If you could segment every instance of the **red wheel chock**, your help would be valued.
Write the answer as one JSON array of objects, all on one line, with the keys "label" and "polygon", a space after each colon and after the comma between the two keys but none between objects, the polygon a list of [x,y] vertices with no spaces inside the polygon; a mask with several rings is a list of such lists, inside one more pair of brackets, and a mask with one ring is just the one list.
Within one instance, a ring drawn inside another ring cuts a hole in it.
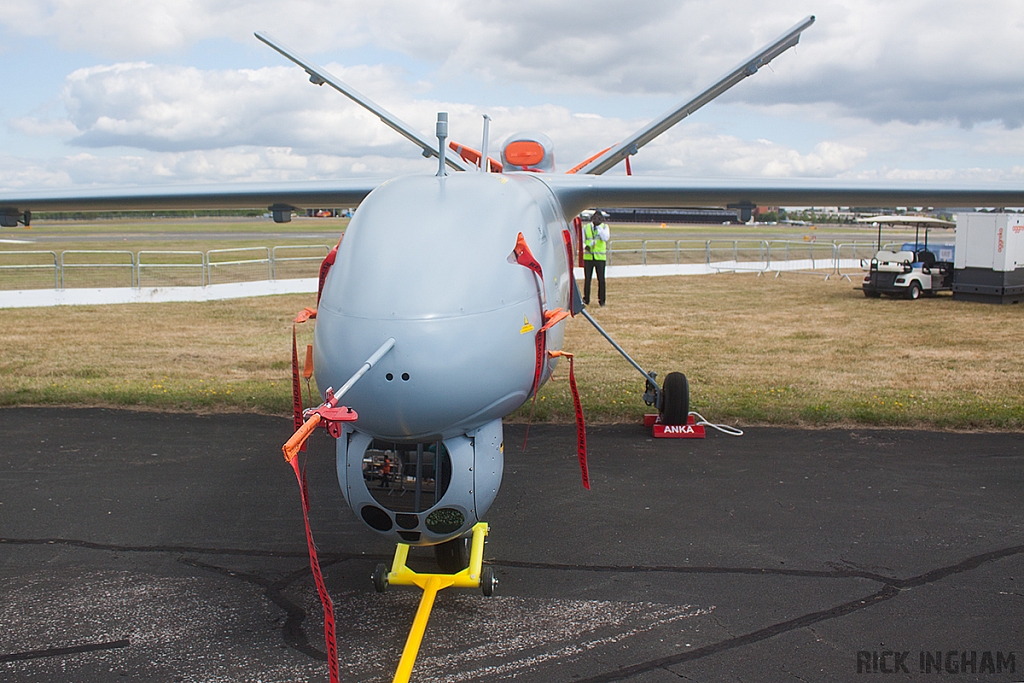
[{"label": "red wheel chock", "polygon": [[687,424],[681,425],[668,425],[660,423],[660,416],[657,414],[645,414],[644,419],[644,426],[652,428],[652,433],[655,438],[705,438],[705,428],[703,424],[697,424],[695,416],[689,413]]}]

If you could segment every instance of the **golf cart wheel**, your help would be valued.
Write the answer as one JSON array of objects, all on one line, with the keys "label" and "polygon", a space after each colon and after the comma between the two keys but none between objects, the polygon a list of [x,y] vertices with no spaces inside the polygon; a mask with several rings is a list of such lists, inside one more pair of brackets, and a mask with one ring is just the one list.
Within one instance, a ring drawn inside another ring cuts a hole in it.
[{"label": "golf cart wheel", "polygon": [[906,297],[911,300],[917,300],[921,295],[921,285],[916,281],[912,281],[908,287]]},{"label": "golf cart wheel", "polygon": [[388,576],[389,572],[388,567],[382,563],[376,566],[371,576],[376,592],[381,593],[385,593],[389,585]]},{"label": "golf cart wheel", "polygon": [[498,585],[498,580],[495,576],[493,568],[489,566],[482,568],[480,585],[484,596],[489,597],[493,596],[494,588]]},{"label": "golf cart wheel", "polygon": [[663,424],[668,425],[681,425],[687,423],[689,412],[689,393],[688,382],[684,374],[673,371],[666,376],[662,389],[660,417]]},{"label": "golf cart wheel", "polygon": [[434,546],[435,558],[438,565],[442,572],[450,574],[458,573],[469,566],[470,548],[470,539],[469,536],[456,538]]}]

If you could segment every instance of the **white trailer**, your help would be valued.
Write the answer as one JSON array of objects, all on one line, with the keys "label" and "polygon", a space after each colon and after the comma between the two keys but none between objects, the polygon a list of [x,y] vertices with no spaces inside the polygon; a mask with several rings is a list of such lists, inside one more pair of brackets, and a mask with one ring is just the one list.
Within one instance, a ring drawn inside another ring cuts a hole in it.
[{"label": "white trailer", "polygon": [[966,213],[957,215],[956,244],[954,261],[953,298],[959,300],[998,303],[1018,303],[1024,300],[1024,215],[1000,213]]}]

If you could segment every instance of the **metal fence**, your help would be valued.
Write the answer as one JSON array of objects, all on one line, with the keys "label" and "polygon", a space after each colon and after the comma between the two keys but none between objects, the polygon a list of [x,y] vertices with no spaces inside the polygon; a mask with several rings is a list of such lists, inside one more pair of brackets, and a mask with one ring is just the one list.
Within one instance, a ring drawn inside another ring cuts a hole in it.
[{"label": "metal fence", "polygon": [[[271,247],[255,247],[201,251],[167,251],[147,250],[138,252],[106,250],[26,251],[0,251],[0,290],[31,289],[61,289],[95,287],[136,287],[204,286],[214,284],[318,277],[321,262],[331,249],[329,245],[287,245]],[[692,240],[646,239],[642,240],[614,240],[609,243],[608,265],[702,264],[720,270],[765,272],[779,264],[801,262],[801,269],[792,272],[834,273],[846,278],[841,262],[868,259],[875,254],[875,242],[836,243],[832,242],[768,240]]]},{"label": "metal fence", "polygon": [[649,239],[645,240],[614,240],[608,244],[608,265],[699,264],[723,270],[749,270],[761,272],[772,269],[773,264],[800,262],[807,264],[807,269],[792,272],[813,272],[820,275],[822,270],[848,277],[841,269],[841,261],[851,259],[864,259],[873,256],[877,247],[875,242],[859,242],[845,243],[809,241],[763,240],[682,240]]},{"label": "metal fence", "polygon": [[65,289],[69,288],[136,287],[135,272],[136,261],[135,254],[129,251],[79,250],[65,250],[60,255],[60,287]]},{"label": "metal fence", "polygon": [[0,289],[60,289],[60,273],[59,258],[57,252],[51,251],[0,251]]},{"label": "metal fence", "polygon": [[137,257],[137,272],[136,283],[138,287],[201,286],[206,285],[206,255],[200,251],[139,251]]},{"label": "metal fence", "polygon": [[328,254],[331,248],[325,245],[317,245],[315,246],[280,246],[272,248],[270,257],[271,269],[271,279],[286,279],[315,276],[319,274],[320,265]]},{"label": "metal fence", "polygon": [[234,282],[245,282],[271,280],[273,270],[270,259],[270,249],[266,247],[251,247],[249,248],[219,249],[206,252],[207,270],[207,284],[216,284]]},{"label": "metal fence", "polygon": [[262,247],[197,251],[169,251],[147,250],[137,252],[114,250],[16,251],[0,251],[0,290],[57,289],[123,287],[141,288],[146,287],[201,286],[220,283],[309,278],[318,277],[320,264],[332,247],[324,245],[289,245],[270,248]]}]

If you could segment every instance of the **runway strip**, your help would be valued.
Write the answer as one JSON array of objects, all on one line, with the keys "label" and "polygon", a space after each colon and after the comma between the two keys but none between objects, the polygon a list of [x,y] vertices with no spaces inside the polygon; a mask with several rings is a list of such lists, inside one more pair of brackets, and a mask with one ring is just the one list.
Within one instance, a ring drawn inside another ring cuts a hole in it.
[{"label": "runway strip", "polygon": [[[1016,434],[963,434],[898,431],[750,429],[742,439],[712,436],[703,441],[654,441],[639,425],[590,428],[592,492],[579,487],[572,427],[534,425],[526,451],[508,447],[504,483],[488,519],[493,530],[484,556],[501,578],[496,597],[451,590],[440,595],[413,679],[424,681],[648,681],[764,679],[846,680],[857,673],[859,653],[896,653],[914,675],[924,652],[957,653],[950,661],[1001,662],[1003,675],[983,680],[1013,680],[1024,666],[1024,512],[1024,441]],[[278,451],[291,421],[248,415],[202,416],[50,409],[0,409],[0,620],[0,680],[216,680],[326,680],[319,603],[309,574],[298,494]],[[313,525],[339,620],[339,653],[345,681],[390,680],[419,597],[413,589],[374,594],[368,577],[375,563],[389,559],[392,548],[356,522],[336,486],[331,439],[318,433],[308,460]],[[524,430],[516,425],[506,429],[506,443],[521,444]]]}]

